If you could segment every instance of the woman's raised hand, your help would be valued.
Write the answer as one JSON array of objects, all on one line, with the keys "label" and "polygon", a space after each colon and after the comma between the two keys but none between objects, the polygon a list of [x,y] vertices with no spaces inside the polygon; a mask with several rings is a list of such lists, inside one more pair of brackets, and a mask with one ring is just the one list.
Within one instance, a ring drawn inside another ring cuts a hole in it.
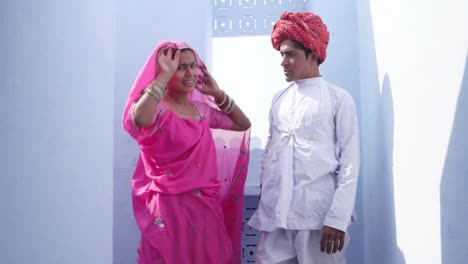
[{"label": "woman's raised hand", "polygon": [[201,68],[201,69],[204,74],[204,88],[201,89],[197,87],[200,92],[204,94],[213,96],[216,98],[221,95],[222,95],[222,92],[219,87],[216,81],[215,80],[205,67]]},{"label": "woman's raised hand", "polygon": [[[170,47],[168,48],[162,48],[157,55],[157,63],[159,67],[160,71],[159,74],[167,74],[170,79],[177,69],[179,62],[180,50],[175,48],[176,47]],[[175,52],[174,54],[173,56],[173,52]]]}]

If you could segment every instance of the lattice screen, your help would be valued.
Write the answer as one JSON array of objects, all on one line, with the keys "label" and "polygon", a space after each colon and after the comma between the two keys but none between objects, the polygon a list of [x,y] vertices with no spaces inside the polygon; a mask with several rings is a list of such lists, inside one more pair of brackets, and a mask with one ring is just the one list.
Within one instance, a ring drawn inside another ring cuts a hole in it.
[{"label": "lattice screen", "polygon": [[280,14],[284,11],[298,12],[307,10],[308,0],[213,0],[213,37],[220,37],[247,36],[270,35],[273,25],[279,18]]},{"label": "lattice screen", "polygon": [[248,264],[255,263],[255,256],[256,248],[258,241],[259,237],[259,233],[255,230],[248,226],[247,223],[252,215],[255,211],[257,209],[259,200],[259,196],[252,196],[248,195],[244,197],[243,225],[242,228],[242,249],[241,256],[242,264]]}]

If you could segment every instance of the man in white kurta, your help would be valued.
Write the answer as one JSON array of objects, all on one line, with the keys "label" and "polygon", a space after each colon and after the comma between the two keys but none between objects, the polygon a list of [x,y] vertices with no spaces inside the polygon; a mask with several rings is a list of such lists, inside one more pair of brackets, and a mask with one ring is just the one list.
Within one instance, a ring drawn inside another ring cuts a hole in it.
[{"label": "man in white kurta", "polygon": [[[262,233],[257,247],[256,264],[294,263],[309,264],[339,264],[346,263],[344,253],[349,241],[349,236],[346,231],[353,218],[359,163],[359,139],[356,113],[354,101],[350,94],[343,89],[326,81],[320,76],[318,65],[325,60],[325,50],[315,42],[295,36],[293,27],[299,18],[306,22],[298,24],[303,27],[309,22],[311,28],[321,34],[326,27],[318,17],[311,13],[284,13],[274,29],[272,36],[273,46],[278,49],[283,57],[282,64],[286,80],[292,82],[288,87],[278,92],[273,98],[270,111],[270,134],[262,164],[261,185],[261,197],[258,209],[251,218],[248,224]],[[281,31],[281,21],[286,21],[286,31]],[[307,27],[305,32],[295,30],[301,34],[307,34]]]}]

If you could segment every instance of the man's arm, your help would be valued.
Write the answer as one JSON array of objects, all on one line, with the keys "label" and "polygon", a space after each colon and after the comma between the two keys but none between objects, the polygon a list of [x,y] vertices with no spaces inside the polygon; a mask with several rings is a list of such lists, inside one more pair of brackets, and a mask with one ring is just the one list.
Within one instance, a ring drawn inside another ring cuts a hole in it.
[{"label": "man's arm", "polygon": [[360,159],[358,126],[356,110],[353,98],[346,92],[338,102],[335,120],[336,143],[339,150],[338,156],[339,162],[336,173],[337,181],[337,185],[334,194],[332,204],[328,212],[324,221],[321,244],[321,250],[335,253],[343,248],[345,233],[349,224],[354,207],[355,201]]}]

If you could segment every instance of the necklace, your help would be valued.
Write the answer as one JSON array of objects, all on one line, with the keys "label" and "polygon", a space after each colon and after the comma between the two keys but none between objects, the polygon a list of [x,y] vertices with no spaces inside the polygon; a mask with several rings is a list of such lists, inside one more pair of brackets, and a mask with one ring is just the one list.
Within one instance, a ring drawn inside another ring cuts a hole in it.
[{"label": "necklace", "polygon": [[[180,117],[190,118],[189,117],[189,116],[184,115],[183,111],[181,110],[179,106],[175,101],[176,100],[171,99],[173,98],[171,97],[167,94],[166,94],[167,96],[176,107],[180,115]],[[200,117],[198,116],[194,117],[192,117],[193,119],[200,120]],[[193,107],[192,105],[191,107]]]},{"label": "necklace", "polygon": [[172,97],[167,94],[166,94],[171,101],[176,107],[181,116],[184,116],[183,113],[176,102],[172,99]]}]

